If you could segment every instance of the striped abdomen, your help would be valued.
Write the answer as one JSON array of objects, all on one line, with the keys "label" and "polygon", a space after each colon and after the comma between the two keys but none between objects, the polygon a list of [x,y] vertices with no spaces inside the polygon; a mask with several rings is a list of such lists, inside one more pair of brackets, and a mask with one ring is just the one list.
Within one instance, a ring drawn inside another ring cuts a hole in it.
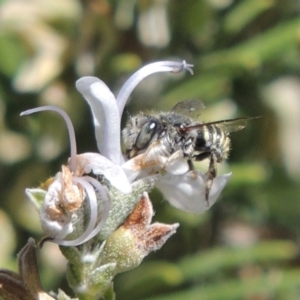
[{"label": "striped abdomen", "polygon": [[227,133],[223,130],[217,125],[204,125],[203,127],[198,129],[198,134],[196,140],[195,147],[195,151],[198,151],[200,153],[206,153],[208,154],[214,152],[217,158],[217,162],[221,162],[228,157],[228,153],[230,149],[230,139]]}]

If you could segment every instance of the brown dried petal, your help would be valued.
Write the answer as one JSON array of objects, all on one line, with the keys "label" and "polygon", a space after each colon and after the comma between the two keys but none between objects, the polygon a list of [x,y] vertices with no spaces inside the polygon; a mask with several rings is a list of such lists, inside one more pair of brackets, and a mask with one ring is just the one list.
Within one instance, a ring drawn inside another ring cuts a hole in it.
[{"label": "brown dried petal", "polygon": [[147,193],[144,193],[139,202],[134,209],[125,222],[124,221],[123,227],[129,229],[136,231],[137,233],[142,230],[147,226],[149,225],[151,221],[154,214],[152,205]]},{"label": "brown dried petal", "polygon": [[64,208],[68,211],[74,211],[80,208],[82,204],[84,197],[84,191],[81,186],[77,185],[74,185],[73,180],[73,175],[69,168],[63,165],[62,166],[62,176],[63,184],[61,194],[62,195],[61,199],[61,203]]},{"label": "brown dried petal", "polygon": [[142,238],[140,238],[140,242],[138,243],[138,247],[144,251],[146,256],[149,252],[158,250],[162,247],[169,237],[175,233],[177,228],[180,227],[178,223],[171,225],[164,224],[160,223],[155,223],[151,225],[147,228],[147,229],[143,234]]},{"label": "brown dried petal", "polygon": [[53,203],[52,203],[46,207],[46,210],[47,214],[51,220],[57,220],[64,216],[64,215],[63,211],[59,208]]},{"label": "brown dried petal", "polygon": [[171,235],[175,233],[179,225],[178,223],[171,225],[164,224],[160,223],[155,223],[150,225],[152,218],[154,214],[152,204],[148,196],[148,193],[145,192],[142,197],[140,201],[125,222],[122,227],[131,231],[131,233],[135,236],[136,240],[136,244],[138,249],[142,250],[144,256],[146,256],[149,252],[159,250],[162,246]]}]

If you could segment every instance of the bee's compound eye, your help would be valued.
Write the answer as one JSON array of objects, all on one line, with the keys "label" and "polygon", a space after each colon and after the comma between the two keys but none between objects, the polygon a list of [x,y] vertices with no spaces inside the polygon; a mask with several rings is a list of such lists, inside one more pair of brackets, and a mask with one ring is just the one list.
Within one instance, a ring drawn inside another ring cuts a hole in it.
[{"label": "bee's compound eye", "polygon": [[158,128],[158,124],[156,121],[150,120],[152,121],[147,122],[143,125],[139,134],[137,138],[135,146],[140,150],[142,150],[146,148],[150,142],[156,132]]}]

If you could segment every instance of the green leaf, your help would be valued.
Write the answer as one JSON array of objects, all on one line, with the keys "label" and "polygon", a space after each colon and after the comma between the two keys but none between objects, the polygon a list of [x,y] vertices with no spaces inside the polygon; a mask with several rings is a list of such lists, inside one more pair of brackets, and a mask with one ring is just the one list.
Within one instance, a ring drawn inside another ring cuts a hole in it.
[{"label": "green leaf", "polygon": [[[207,300],[233,300],[248,299],[252,297],[255,297],[267,299],[283,299],[296,300],[300,297],[297,292],[300,282],[300,270],[287,271],[273,270],[266,274],[262,273],[253,278],[230,280],[223,281],[216,284],[212,284],[201,287],[192,288],[188,290],[172,293],[162,296],[148,298],[145,300],[192,300],[196,299]],[[294,297],[284,297],[285,293],[291,295],[292,288],[294,291]],[[281,292],[281,298],[276,298],[273,296]]]},{"label": "green leaf", "polygon": [[235,34],[240,31],[244,28],[251,22],[255,20],[259,15],[273,7],[276,4],[274,0],[245,0],[247,1],[242,1],[235,6],[227,14],[224,19],[224,31],[230,34]]},{"label": "green leaf", "polygon": [[218,99],[226,94],[230,93],[230,82],[228,78],[228,74],[224,72],[214,73],[209,72],[201,74],[201,71],[196,73],[201,75],[198,75],[188,79],[188,80],[177,87],[173,87],[171,91],[166,94],[157,104],[158,108],[168,107],[170,109],[177,103],[184,100],[192,99],[196,98],[202,100],[202,99],[207,100]]},{"label": "green leaf", "polygon": [[300,24],[299,17],[280,23],[272,28],[260,34],[256,35],[252,38],[236,46],[229,49],[214,52],[201,56],[198,61],[197,65],[199,65],[206,69],[219,68],[224,68],[226,69],[231,68],[246,69],[251,70],[259,67],[264,63],[275,59],[283,55],[287,52],[298,47],[298,39]]},{"label": "green leaf", "polygon": [[239,248],[218,248],[184,258],[178,263],[184,278],[186,280],[201,276],[205,277],[210,276],[216,273],[220,273],[221,271],[239,267],[239,266],[251,263],[267,263],[288,260],[294,258],[297,253],[297,249],[294,243],[287,241],[271,241],[269,242],[262,242],[251,247]]},{"label": "green leaf", "polygon": [[24,60],[25,56],[24,50],[20,40],[14,37],[7,35],[0,34],[0,66],[1,64],[0,72],[4,73],[6,76],[10,77],[14,75],[22,62]]},{"label": "green leaf", "polygon": [[[122,286],[122,291],[125,295],[129,295],[133,298],[139,299],[146,295],[149,295],[150,293],[163,288],[175,286],[181,284],[183,280],[183,278],[180,270],[176,264],[163,261],[152,261],[150,262],[145,262],[139,267],[121,276]],[[140,289],[141,286],[144,289]]]}]

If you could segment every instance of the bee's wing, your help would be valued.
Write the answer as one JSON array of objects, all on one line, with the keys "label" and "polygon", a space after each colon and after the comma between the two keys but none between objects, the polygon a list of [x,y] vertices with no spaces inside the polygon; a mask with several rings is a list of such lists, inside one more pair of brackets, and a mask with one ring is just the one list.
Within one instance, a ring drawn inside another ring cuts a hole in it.
[{"label": "bee's wing", "polygon": [[230,133],[231,132],[235,132],[241,130],[247,126],[248,121],[254,119],[259,118],[261,117],[248,117],[244,118],[239,118],[224,120],[215,121],[206,123],[189,126],[184,129],[188,131],[189,131],[193,129],[200,128],[198,127],[213,125],[217,126],[226,132]]},{"label": "bee's wing", "polygon": [[197,99],[190,99],[188,100],[187,100],[179,102],[173,107],[172,112],[178,113],[184,115],[196,118],[197,117],[201,114],[201,112],[205,107],[204,103],[201,100]]}]

